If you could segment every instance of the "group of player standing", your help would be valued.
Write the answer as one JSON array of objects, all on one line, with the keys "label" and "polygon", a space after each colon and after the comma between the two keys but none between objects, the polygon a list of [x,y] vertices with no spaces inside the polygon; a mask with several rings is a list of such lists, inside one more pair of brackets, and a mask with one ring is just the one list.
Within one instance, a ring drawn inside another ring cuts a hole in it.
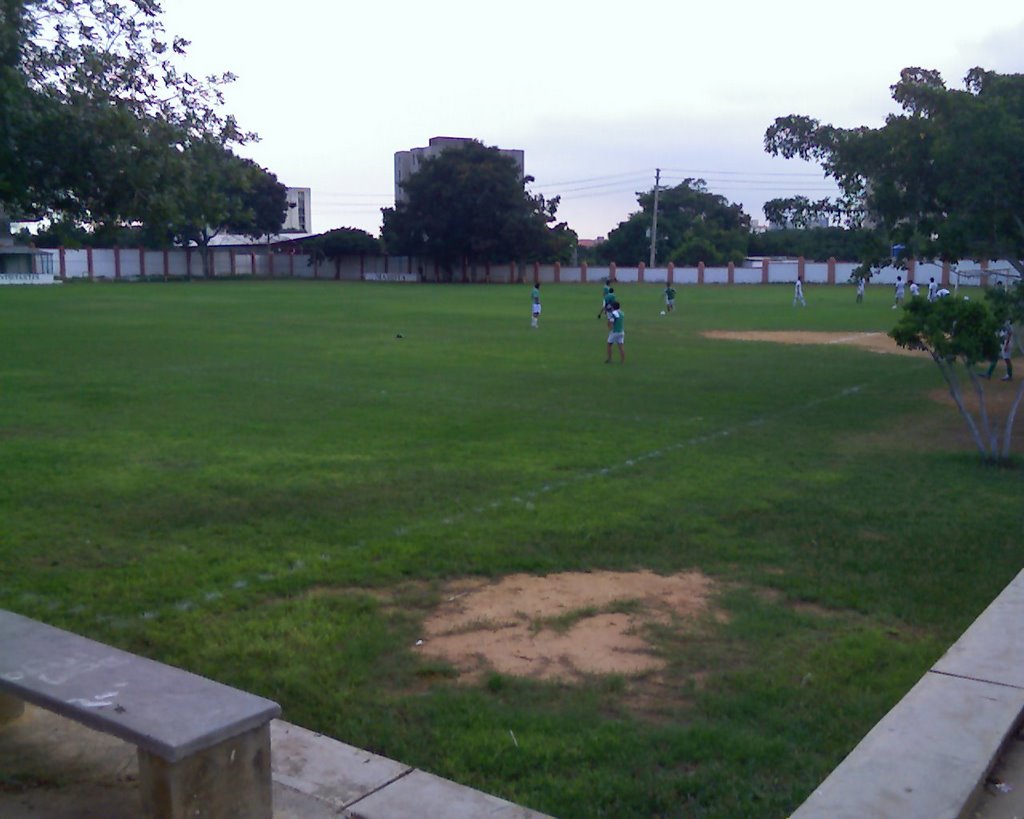
[{"label": "group of player standing", "polygon": [[[927,300],[933,302],[940,298],[948,296],[952,293],[948,288],[940,287],[933,277],[929,280]],[[895,285],[894,302],[892,309],[897,309],[904,301],[907,284],[903,280],[901,276],[897,276]],[[909,284],[910,293],[913,298],[920,294],[920,288],[918,284],[911,280]]]},{"label": "group of player standing", "polygon": [[[608,328],[607,343],[607,350],[605,363],[610,363],[612,358],[613,346],[618,348],[620,364],[625,362],[624,333],[624,313],[614,291],[611,279],[606,279],[603,290],[602,305],[597,317],[599,320],[603,315],[606,319]],[[540,283],[535,282],[531,295],[531,327],[536,329],[539,325],[539,320],[542,310],[540,292]],[[675,291],[669,286],[666,290],[666,310],[671,310],[674,306]]]}]

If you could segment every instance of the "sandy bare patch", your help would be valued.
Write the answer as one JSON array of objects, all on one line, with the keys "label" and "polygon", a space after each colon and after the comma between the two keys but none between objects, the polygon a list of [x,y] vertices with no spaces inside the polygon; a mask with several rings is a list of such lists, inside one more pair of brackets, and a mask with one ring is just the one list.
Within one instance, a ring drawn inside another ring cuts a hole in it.
[{"label": "sandy bare patch", "polygon": [[887,334],[880,332],[837,333],[806,331],[707,331],[702,334],[708,338],[725,340],[758,341],[796,345],[825,345],[838,344],[858,347],[872,352],[919,357],[927,357],[928,353],[924,351],[914,351],[901,348]]},{"label": "sandy bare patch", "polygon": [[496,583],[464,581],[449,587],[443,604],[425,621],[425,635],[417,650],[426,656],[441,658],[454,665],[463,679],[475,680],[488,671],[547,680],[572,680],[586,674],[615,674],[632,675],[659,670],[665,665],[645,638],[646,627],[655,623],[684,623],[707,611],[713,583],[699,571],[665,577],[644,570],[632,573],[618,572],[563,573],[539,577],[522,574],[509,576]]}]

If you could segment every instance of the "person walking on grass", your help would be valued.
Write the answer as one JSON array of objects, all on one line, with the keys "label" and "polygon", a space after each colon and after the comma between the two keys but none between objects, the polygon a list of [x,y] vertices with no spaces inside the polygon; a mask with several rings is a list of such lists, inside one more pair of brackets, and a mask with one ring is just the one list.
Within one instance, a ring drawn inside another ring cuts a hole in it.
[{"label": "person walking on grass", "polygon": [[674,311],[674,303],[676,292],[673,286],[670,284],[666,286],[665,293],[665,308],[667,313],[670,313]]},{"label": "person walking on grass", "polygon": [[607,339],[607,353],[605,363],[611,363],[613,345],[617,345],[621,364],[625,362],[624,340],[624,316],[618,301],[613,301],[607,313],[607,322],[609,331]]},{"label": "person walking on grass", "polygon": [[863,303],[865,290],[865,277],[860,277],[857,282],[856,301],[857,304]]},{"label": "person walking on grass", "polygon": [[901,306],[904,300],[905,292],[905,284],[901,276],[897,276],[895,287],[894,303],[892,307],[894,310]]},{"label": "person walking on grass", "polygon": [[[998,332],[1001,342],[999,357],[1004,361],[1006,369],[1006,375],[1000,380],[1007,381],[1011,381],[1013,377],[1013,371],[1011,358],[1013,341],[1013,327],[1011,322],[1008,318]],[[990,379],[993,374],[999,359],[992,359],[989,369],[983,376]]]},{"label": "person walking on grass", "polygon": [[604,285],[603,301],[601,309],[597,315],[598,320],[603,315],[607,316],[611,304],[616,298],[614,288],[610,286],[611,279]]},{"label": "person walking on grass", "polygon": [[806,307],[806,301],[803,292],[803,286],[802,277],[798,276],[795,282],[793,304],[794,308],[798,303],[804,307]]},{"label": "person walking on grass", "polygon": [[938,297],[938,286],[934,278],[935,277],[931,277],[929,282],[928,289],[928,302],[934,302]]},{"label": "person walking on grass", "polygon": [[532,302],[532,312],[531,325],[534,329],[538,328],[538,324],[541,313],[540,286],[540,282],[535,283],[535,284],[531,294]]}]

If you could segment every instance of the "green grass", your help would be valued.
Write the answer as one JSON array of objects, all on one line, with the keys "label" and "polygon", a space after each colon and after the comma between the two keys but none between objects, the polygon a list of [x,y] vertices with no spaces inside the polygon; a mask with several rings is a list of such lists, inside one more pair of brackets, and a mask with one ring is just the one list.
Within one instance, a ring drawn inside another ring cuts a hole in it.
[{"label": "green grass", "polygon": [[[958,415],[927,396],[942,385],[932,362],[832,346],[805,347],[707,340],[707,329],[887,331],[896,319],[880,289],[855,306],[852,288],[808,287],[808,310],[792,309],[790,287],[680,287],[675,315],[659,318],[661,287],[622,285],[629,360],[606,366],[599,286],[545,286],[540,330],[530,330],[528,287],[307,283],[198,282],[1,289],[0,299],[0,605],[276,699],[288,720],[558,817],[783,816],[794,809],[1022,567],[1022,467],[985,467],[961,436]],[[641,567],[663,573],[699,569],[715,580],[721,617],[685,634],[663,627],[654,636],[670,670],[663,678],[596,677],[581,685],[538,683],[495,674],[476,686],[458,684],[450,668],[412,653],[423,620],[452,578]]]}]

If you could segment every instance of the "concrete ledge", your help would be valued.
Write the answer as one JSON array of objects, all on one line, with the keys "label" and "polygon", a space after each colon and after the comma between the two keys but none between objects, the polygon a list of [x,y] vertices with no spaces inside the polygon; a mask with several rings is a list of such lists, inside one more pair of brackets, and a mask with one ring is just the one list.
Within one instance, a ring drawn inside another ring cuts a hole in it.
[{"label": "concrete ledge", "polygon": [[897,816],[906,819],[951,819],[968,815],[992,766],[1024,712],[1024,572],[1019,574],[936,664],[866,736],[793,815],[793,819],[886,819]]},{"label": "concrete ledge", "polygon": [[501,819],[545,819],[543,815],[504,800],[409,767],[291,724],[276,720],[271,725],[275,819],[317,819],[321,816],[344,817],[351,819],[396,819],[415,816],[419,819],[474,819],[485,816]]}]

